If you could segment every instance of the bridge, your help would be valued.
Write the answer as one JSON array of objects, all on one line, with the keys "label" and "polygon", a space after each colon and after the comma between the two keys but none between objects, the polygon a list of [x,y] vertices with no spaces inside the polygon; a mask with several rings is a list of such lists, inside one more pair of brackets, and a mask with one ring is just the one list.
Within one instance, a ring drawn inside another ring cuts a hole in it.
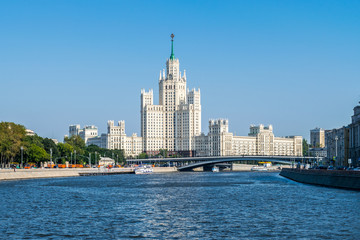
[{"label": "bridge", "polygon": [[141,164],[145,163],[152,164],[157,164],[168,163],[166,164],[177,166],[178,171],[190,171],[196,168],[201,167],[209,167],[218,164],[230,163],[235,162],[253,161],[260,162],[269,162],[283,164],[294,164],[299,162],[304,163],[315,162],[320,158],[312,157],[288,156],[242,156],[224,156],[202,157],[197,157],[175,158],[160,158],[138,159],[130,159],[126,160],[128,164]]}]

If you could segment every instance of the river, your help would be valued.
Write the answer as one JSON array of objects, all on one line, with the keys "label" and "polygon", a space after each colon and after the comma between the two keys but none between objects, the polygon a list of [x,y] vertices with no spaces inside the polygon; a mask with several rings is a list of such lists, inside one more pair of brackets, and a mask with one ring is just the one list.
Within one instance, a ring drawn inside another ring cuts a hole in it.
[{"label": "river", "polygon": [[275,173],[243,172],[198,172],[194,173],[182,173],[139,175],[124,175],[39,179],[0,182],[0,239],[131,239],[135,238],[142,239],[360,239],[360,192],[300,184],[284,178]]}]

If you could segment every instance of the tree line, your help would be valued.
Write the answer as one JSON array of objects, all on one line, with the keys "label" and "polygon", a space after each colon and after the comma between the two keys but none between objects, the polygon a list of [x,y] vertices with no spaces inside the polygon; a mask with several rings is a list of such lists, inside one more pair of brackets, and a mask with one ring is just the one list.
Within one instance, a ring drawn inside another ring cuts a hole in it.
[{"label": "tree line", "polygon": [[88,164],[90,158],[92,164],[98,163],[100,156],[104,156],[112,158],[121,164],[125,164],[125,159],[123,150],[112,150],[101,148],[95,145],[86,146],[84,140],[79,136],[65,137],[63,143],[56,144],[52,139],[47,138],[43,138],[37,135],[31,136],[26,135],[26,128],[22,125],[11,122],[0,122],[0,166],[3,168],[7,166],[21,164],[21,157],[23,160],[23,165],[31,163],[39,166],[41,163],[48,162],[51,160],[55,163],[64,163],[67,161],[71,163]]}]

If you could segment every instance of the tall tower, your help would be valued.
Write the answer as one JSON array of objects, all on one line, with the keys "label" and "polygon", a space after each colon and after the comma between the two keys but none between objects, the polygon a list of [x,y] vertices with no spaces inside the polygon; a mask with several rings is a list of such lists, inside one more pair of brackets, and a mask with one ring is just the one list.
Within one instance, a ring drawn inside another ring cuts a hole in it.
[{"label": "tall tower", "polygon": [[153,105],[153,94],[152,90],[148,92],[142,90],[141,95],[141,132],[143,139],[144,150],[150,154],[155,154],[161,149],[166,149],[171,152],[176,151],[186,152],[194,149],[194,136],[200,135],[201,129],[201,115],[200,90],[188,90],[186,84],[187,81],[185,69],[181,74],[180,69],[179,61],[174,54],[174,34],[171,34],[171,53],[169,58],[166,62],[166,69],[160,71],[159,80],[159,105]]},{"label": "tall tower", "polygon": [[175,139],[176,135],[176,112],[178,109],[180,104],[186,104],[186,75],[181,76],[181,73],[179,67],[179,60],[175,58],[174,51],[174,36],[175,35],[171,34],[171,53],[170,57],[166,62],[166,72],[163,72],[162,77],[160,73],[159,86],[159,104],[164,106],[164,148],[170,151],[175,151],[176,147],[175,148],[176,143]]}]

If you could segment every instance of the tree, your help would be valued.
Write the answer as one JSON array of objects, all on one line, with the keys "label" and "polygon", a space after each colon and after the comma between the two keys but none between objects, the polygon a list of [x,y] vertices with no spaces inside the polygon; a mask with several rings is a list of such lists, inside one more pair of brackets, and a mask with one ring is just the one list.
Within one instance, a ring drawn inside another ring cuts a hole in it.
[{"label": "tree", "polygon": [[25,136],[25,127],[21,125],[10,122],[0,122],[0,150],[1,154],[0,156],[2,165],[9,163],[9,162],[14,160],[15,156],[19,155],[20,151],[20,149],[23,144],[22,142]]},{"label": "tree", "polygon": [[61,156],[65,156],[69,157],[73,151],[74,149],[70,144],[66,143],[58,143],[58,149],[60,153]]},{"label": "tree", "polygon": [[303,156],[308,156],[309,150],[309,144],[308,144],[306,139],[303,139],[303,145],[302,143],[303,147]]},{"label": "tree", "polygon": [[159,155],[163,156],[165,159],[168,155],[168,150],[166,149],[160,149],[160,151]]},{"label": "tree", "polygon": [[43,162],[49,160],[49,155],[44,149],[40,147],[35,144],[31,144],[31,145],[27,151],[28,159],[29,157],[30,162],[34,162],[36,163]]},{"label": "tree", "polygon": [[53,159],[59,157],[60,157],[60,153],[57,146],[54,142],[54,141],[48,138],[44,138],[43,140],[42,138],[42,143],[44,147],[44,150],[48,153],[50,153],[50,149],[52,149],[52,155]]},{"label": "tree", "polygon": [[72,135],[74,136],[64,138],[64,142],[67,143],[72,146],[75,151],[76,149],[76,153],[80,155],[86,154],[85,153],[85,142],[81,137],[77,135]]},{"label": "tree", "polygon": [[144,151],[142,154],[141,152],[138,156],[138,159],[144,159],[148,158],[148,156]]}]

